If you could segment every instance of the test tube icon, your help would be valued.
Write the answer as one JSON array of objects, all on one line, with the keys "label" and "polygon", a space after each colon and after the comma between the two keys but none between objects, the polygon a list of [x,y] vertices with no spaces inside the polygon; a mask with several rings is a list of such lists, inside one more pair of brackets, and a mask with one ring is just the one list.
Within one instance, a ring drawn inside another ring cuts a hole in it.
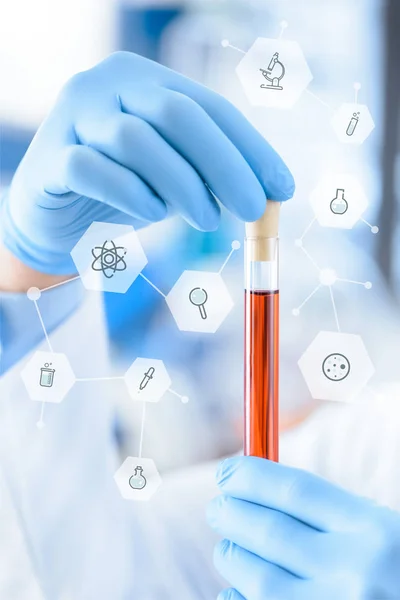
[{"label": "test tube icon", "polygon": [[46,363],[45,362],[44,367],[41,368],[40,373],[40,386],[49,388],[53,386],[54,380],[55,369],[50,368],[51,364],[52,363]]},{"label": "test tube icon", "polygon": [[348,125],[346,132],[347,136],[351,137],[354,133],[359,122],[360,116],[360,112],[356,112],[358,113],[353,113],[353,115]]}]

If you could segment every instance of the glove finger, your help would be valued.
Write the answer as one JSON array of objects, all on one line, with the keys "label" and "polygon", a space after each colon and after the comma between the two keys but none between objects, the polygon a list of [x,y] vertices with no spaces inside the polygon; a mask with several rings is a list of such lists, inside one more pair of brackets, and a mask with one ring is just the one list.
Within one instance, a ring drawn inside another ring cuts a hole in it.
[{"label": "glove finger", "polygon": [[284,600],[297,597],[291,593],[294,585],[301,585],[302,580],[298,578],[277,566],[267,562],[255,555],[226,540],[224,540],[216,546],[214,554],[214,562],[215,566],[222,576],[243,596],[249,600],[265,600],[269,593],[271,597]]},{"label": "glove finger", "polygon": [[[163,201],[159,198],[139,176],[113,161],[94,149],[81,145],[65,147],[52,165],[52,173],[45,190],[49,194],[56,194],[61,208],[63,200],[63,194],[73,193],[99,201],[135,218],[150,222],[160,221],[167,216],[167,208]],[[54,208],[54,196],[51,202]]]},{"label": "glove finger", "polygon": [[229,588],[222,591],[218,596],[217,600],[244,600],[246,599],[233,588]]},{"label": "glove finger", "polygon": [[269,562],[277,565],[301,577],[311,577],[320,564],[323,551],[323,542],[326,535],[283,513],[254,504],[226,496],[219,496],[212,501],[208,508],[208,519],[211,525],[220,535]]},{"label": "glove finger", "polygon": [[238,457],[223,461],[217,476],[220,489],[225,494],[286,513],[299,520],[321,531],[346,530],[356,529],[360,520],[369,508],[370,504],[367,500],[355,496],[323,479],[304,471],[255,457]]},{"label": "glove finger", "polygon": [[221,95],[194,81],[186,79],[180,76],[173,81],[169,87],[186,95],[199,104],[237,149],[255,174],[263,189],[267,198],[283,201],[293,197],[295,190],[295,184],[292,174],[283,160],[262,135],[234,105]]},{"label": "glove finger", "polygon": [[82,142],[95,148],[119,164],[124,166],[137,175],[150,186],[167,205],[171,206],[174,212],[178,212],[194,227],[201,230],[214,230],[219,226],[220,210],[217,203],[198,174],[188,162],[166,142],[150,124],[140,118],[117,111],[113,117],[105,120],[99,126],[98,117],[93,119],[87,118],[76,125],[77,134]]},{"label": "glove finger", "polygon": [[150,123],[169,144],[190,163],[220,202],[231,212],[241,220],[252,221],[260,217],[264,212],[266,201],[265,193],[257,178],[241,154],[228,138],[200,106],[185,95],[158,87],[156,99],[140,104],[137,99],[121,97],[124,110],[132,114],[136,114]]},{"label": "glove finger", "polygon": [[[285,163],[265,139],[236,107],[221,95],[200,84],[149,60],[130,53],[122,53],[114,59],[121,65],[123,63],[127,73],[132,72],[132,77],[126,75],[120,84],[124,103],[132,114],[141,114],[149,110],[149,93],[141,101],[140,112],[137,112],[138,100],[135,83],[135,75],[138,71],[142,73],[151,73],[148,83],[149,87],[156,85],[169,90],[177,92],[189,98],[201,107],[236,148],[257,178],[268,198],[284,201],[293,196],[295,187],[293,178]],[[209,142],[205,148],[201,146],[202,137],[192,138],[189,134],[192,130],[191,126],[187,131],[188,136],[198,147],[200,153],[212,153],[217,161],[217,165],[224,169],[225,154],[220,154]],[[165,119],[172,127],[179,109],[172,96],[172,103],[162,104]],[[108,69],[111,75],[116,72],[113,56],[104,62],[102,68]],[[248,197],[245,192],[239,200],[244,206]],[[235,173],[231,170],[227,177],[235,178]],[[234,178],[231,189],[235,192]]]}]

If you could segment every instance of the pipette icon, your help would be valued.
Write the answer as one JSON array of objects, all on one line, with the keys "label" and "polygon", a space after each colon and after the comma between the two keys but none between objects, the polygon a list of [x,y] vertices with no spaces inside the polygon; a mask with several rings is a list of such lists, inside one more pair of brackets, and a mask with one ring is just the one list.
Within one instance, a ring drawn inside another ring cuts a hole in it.
[{"label": "pipette icon", "polygon": [[139,390],[144,390],[148,384],[153,378],[155,372],[155,368],[154,367],[150,367],[144,375],[139,387]]}]

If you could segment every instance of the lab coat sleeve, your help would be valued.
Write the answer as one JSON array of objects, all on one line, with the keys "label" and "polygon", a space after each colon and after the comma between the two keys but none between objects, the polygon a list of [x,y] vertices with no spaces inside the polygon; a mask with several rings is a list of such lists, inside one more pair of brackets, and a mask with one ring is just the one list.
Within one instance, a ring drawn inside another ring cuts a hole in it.
[{"label": "lab coat sleeve", "polygon": [[[21,359],[44,338],[43,325],[49,335],[52,332],[72,314],[80,304],[83,296],[82,284],[75,280],[42,293],[36,307],[34,302],[28,299],[27,294],[0,293],[0,376],[5,374],[9,369]],[[42,326],[38,312],[44,321]]]},{"label": "lab coat sleeve", "polygon": [[[127,590],[133,589],[136,573],[132,567],[139,563],[141,541],[140,524],[136,523],[134,507],[122,498],[113,478],[122,461],[118,453],[115,431],[115,398],[129,394],[124,381],[119,379],[104,382],[103,378],[124,374],[110,363],[101,294],[94,292],[85,292],[83,300],[75,311],[82,284],[78,281],[47,292],[38,302],[45,327],[53,330],[49,337],[52,348],[66,357],[76,380],[61,403],[32,401],[21,374],[36,351],[49,352],[34,305],[25,304],[21,298],[6,303],[8,332],[4,339],[8,364],[17,360],[0,379],[0,497],[2,484],[5,491],[0,506],[0,520],[5,519],[9,526],[6,531],[0,526],[0,598],[37,599],[32,590],[39,588],[44,598],[119,600],[130,597]],[[18,323],[18,300],[28,312]],[[10,552],[10,545],[19,543],[15,552]],[[53,299],[45,303],[49,293]]]}]

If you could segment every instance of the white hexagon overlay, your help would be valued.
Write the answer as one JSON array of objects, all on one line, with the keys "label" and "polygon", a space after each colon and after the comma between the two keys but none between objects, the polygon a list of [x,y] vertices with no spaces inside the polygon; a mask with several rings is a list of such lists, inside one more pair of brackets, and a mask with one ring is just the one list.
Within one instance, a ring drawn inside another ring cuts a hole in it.
[{"label": "white hexagon overlay", "polygon": [[297,42],[263,38],[259,37],[236,68],[237,73],[246,94],[251,104],[255,106],[261,106],[277,108],[290,108],[294,105],[313,78],[303,53]]},{"label": "white hexagon overlay", "polygon": [[370,359],[361,337],[357,335],[344,333],[323,331],[318,334],[301,358],[298,364],[308,386],[313,399],[343,402],[351,402],[367,383],[374,373],[374,367]]},{"label": "white hexagon overlay", "polygon": [[137,401],[158,402],[171,385],[171,380],[165,367],[163,361],[157,359],[137,358],[130,367],[125,375],[125,380],[129,393],[133,399]]},{"label": "white hexagon overlay", "polygon": [[28,362],[22,371],[21,376],[31,399],[40,402],[60,403],[65,397],[75,382],[75,376],[66,355],[59,353],[37,351]]},{"label": "white hexagon overlay", "polygon": [[161,485],[161,478],[153,460],[148,458],[132,457],[128,457],[116,472],[114,478],[118,487],[122,497],[127,500],[146,501],[150,499]]},{"label": "white hexagon overlay", "polygon": [[71,255],[85,287],[92,290],[120,293],[125,293],[146,265],[147,259],[137,235],[132,226],[111,223],[93,222],[72,250]]},{"label": "white hexagon overlay", "polygon": [[362,144],[369,136],[375,127],[375,125],[367,105],[352,103],[343,103],[335,113],[332,120],[332,126],[338,138],[342,143],[351,144]]},{"label": "white hexagon overlay", "polygon": [[361,217],[368,206],[368,201],[363,189],[357,180],[352,175],[341,173],[327,175],[321,180],[316,189],[312,192],[310,200],[317,220],[321,226],[334,228],[351,229]]},{"label": "white hexagon overlay", "polygon": [[233,301],[220,274],[211,272],[193,271],[185,271],[178,280],[166,297],[166,301],[180,330],[185,331],[212,333],[216,332],[233,307]]}]

